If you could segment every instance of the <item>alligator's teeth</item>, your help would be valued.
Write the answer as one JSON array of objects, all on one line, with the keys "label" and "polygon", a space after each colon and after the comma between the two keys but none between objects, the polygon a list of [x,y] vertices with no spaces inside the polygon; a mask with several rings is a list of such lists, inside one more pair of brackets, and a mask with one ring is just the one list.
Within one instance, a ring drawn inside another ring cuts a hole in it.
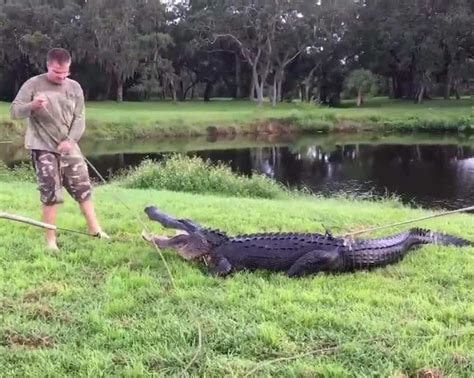
[{"label": "alligator's teeth", "polygon": [[189,235],[189,233],[183,230],[175,230],[175,234],[178,235]]}]

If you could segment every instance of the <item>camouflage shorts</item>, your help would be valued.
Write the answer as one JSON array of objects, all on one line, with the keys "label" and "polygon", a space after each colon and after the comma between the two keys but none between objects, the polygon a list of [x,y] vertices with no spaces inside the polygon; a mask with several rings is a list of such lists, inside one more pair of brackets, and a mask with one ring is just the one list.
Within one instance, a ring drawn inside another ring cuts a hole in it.
[{"label": "camouflage shorts", "polygon": [[39,150],[31,150],[31,157],[35,170],[40,193],[41,202],[46,205],[51,205],[63,203],[63,185],[75,201],[80,202],[90,199],[91,195],[91,185],[87,166],[83,158],[79,156],[61,155],[52,152]]}]

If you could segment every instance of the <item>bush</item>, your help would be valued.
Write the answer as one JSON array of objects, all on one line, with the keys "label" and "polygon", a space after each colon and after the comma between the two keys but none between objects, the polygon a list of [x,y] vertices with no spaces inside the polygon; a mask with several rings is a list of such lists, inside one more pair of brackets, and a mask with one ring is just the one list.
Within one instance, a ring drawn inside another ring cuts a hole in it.
[{"label": "bush", "polygon": [[148,160],[143,161],[139,166],[124,173],[118,180],[125,188],[151,189],[177,191],[196,193],[210,193],[234,196],[262,198],[275,198],[288,192],[285,188],[264,176],[255,174],[250,178],[234,174],[229,167],[222,164],[212,165],[210,161],[204,161],[200,158],[177,155],[173,155],[167,159],[159,162]]},{"label": "bush", "polygon": [[17,181],[36,182],[35,174],[34,170],[30,164],[26,163],[22,163],[12,168],[7,167],[1,160],[0,163],[0,181],[6,182]]}]

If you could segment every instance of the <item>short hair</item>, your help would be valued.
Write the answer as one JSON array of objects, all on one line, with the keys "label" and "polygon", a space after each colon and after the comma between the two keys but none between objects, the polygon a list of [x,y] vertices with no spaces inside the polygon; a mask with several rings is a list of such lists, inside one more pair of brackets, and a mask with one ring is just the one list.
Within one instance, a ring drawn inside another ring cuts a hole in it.
[{"label": "short hair", "polygon": [[69,52],[65,49],[61,48],[53,48],[48,51],[47,56],[47,63],[52,62],[54,61],[60,64],[64,64],[72,62],[71,61],[71,56]]}]

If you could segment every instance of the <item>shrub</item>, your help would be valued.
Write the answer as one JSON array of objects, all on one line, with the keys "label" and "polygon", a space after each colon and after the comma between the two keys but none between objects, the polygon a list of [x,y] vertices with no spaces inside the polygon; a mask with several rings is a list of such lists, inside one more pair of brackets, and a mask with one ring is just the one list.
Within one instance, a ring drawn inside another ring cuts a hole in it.
[{"label": "shrub", "polygon": [[151,189],[189,192],[194,193],[210,193],[234,196],[262,198],[275,198],[288,192],[284,187],[264,176],[255,174],[251,177],[246,177],[235,174],[229,168],[221,163],[214,165],[208,160],[204,161],[200,158],[177,155],[173,155],[167,159],[159,162],[149,160],[145,160],[137,167],[126,172],[119,178],[119,182],[126,188]]},{"label": "shrub", "polygon": [[22,163],[10,169],[4,162],[0,161],[0,180],[5,182],[10,181],[18,181],[35,182],[35,174],[34,170],[30,164],[26,163]]}]

